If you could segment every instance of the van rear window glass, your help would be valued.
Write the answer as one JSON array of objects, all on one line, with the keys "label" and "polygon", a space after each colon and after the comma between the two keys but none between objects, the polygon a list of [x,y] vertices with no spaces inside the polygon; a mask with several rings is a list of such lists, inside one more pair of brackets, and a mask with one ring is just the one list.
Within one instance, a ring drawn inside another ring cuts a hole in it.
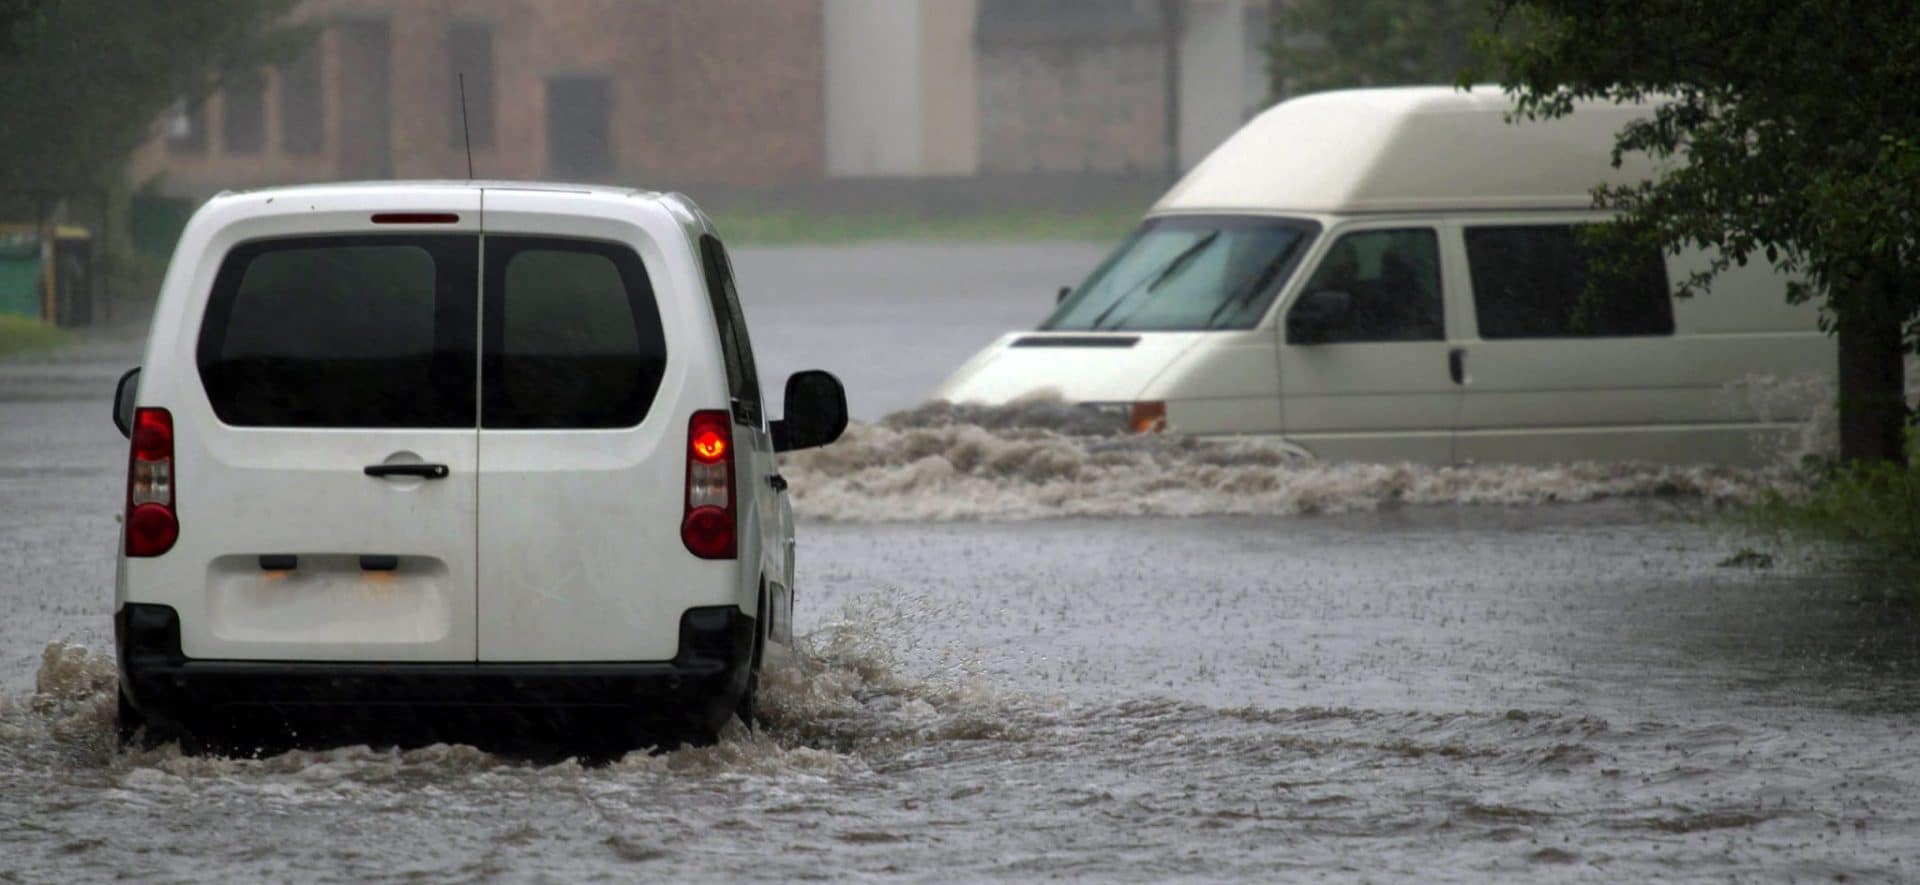
[{"label": "van rear window glass", "polygon": [[474,361],[477,236],[394,237],[352,236],[257,241],[230,251],[217,275],[197,346],[197,361],[208,398],[221,421],[238,426],[425,428],[473,427],[475,422]]},{"label": "van rear window glass", "polygon": [[611,243],[557,238],[489,236],[486,241],[487,291],[483,376],[483,427],[501,429],[612,428],[635,426],[644,419],[653,401],[667,363],[664,335],[651,285],[640,258],[629,247]]},{"label": "van rear window glass", "polygon": [[1465,234],[1479,334],[1484,339],[1655,336],[1672,334],[1674,327],[1672,300],[1663,257],[1656,249],[1638,257],[1628,274],[1600,273],[1593,250],[1582,241],[1575,225],[1468,227]]},{"label": "van rear window glass", "polygon": [[716,318],[719,337],[728,375],[730,393],[737,405],[740,417],[750,424],[759,422],[761,414],[761,394],[749,336],[738,297],[730,262],[721,243],[711,235],[701,237],[701,250],[708,292]]}]

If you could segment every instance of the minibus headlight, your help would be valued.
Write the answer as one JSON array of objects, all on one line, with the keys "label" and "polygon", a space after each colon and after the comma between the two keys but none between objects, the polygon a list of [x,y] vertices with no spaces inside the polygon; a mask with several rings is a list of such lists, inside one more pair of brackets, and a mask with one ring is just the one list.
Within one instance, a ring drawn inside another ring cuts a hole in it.
[{"label": "minibus headlight", "polygon": [[1161,432],[1167,429],[1166,403],[1161,401],[1132,402],[1128,420],[1130,429],[1135,433],[1140,434]]}]

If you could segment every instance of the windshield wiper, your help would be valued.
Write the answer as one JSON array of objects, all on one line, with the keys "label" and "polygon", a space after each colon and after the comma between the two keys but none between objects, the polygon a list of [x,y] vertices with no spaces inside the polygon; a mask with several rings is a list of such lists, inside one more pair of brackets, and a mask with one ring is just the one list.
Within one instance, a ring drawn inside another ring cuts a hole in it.
[{"label": "windshield wiper", "polygon": [[1229,306],[1234,307],[1236,311],[1255,295],[1265,290],[1272,282],[1282,268],[1290,259],[1301,239],[1295,238],[1262,268],[1261,272],[1245,286],[1228,298],[1223,300],[1209,316],[1205,325],[1211,330]]},{"label": "windshield wiper", "polygon": [[[1148,280],[1143,278],[1145,292],[1151,293],[1219,238],[1220,231],[1216,230],[1208,233],[1197,240],[1177,255],[1161,270]],[[1133,295],[1142,289],[1142,284],[1136,284],[1116,299],[1091,322],[1089,327],[1089,331],[1100,331],[1104,320]]]}]

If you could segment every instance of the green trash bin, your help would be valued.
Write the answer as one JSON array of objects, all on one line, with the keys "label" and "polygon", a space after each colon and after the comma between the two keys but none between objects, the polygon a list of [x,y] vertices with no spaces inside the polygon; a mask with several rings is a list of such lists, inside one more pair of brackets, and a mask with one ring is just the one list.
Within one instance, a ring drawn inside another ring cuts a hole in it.
[{"label": "green trash bin", "polygon": [[42,320],[43,308],[39,283],[41,276],[41,249],[38,236],[26,233],[0,234],[0,316],[19,316]]}]

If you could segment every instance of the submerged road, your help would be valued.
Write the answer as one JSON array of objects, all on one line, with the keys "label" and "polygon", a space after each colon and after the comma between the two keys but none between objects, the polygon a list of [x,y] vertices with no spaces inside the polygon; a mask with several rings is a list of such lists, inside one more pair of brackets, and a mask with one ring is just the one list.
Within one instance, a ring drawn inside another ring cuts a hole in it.
[{"label": "submerged road", "polygon": [[[170,748],[128,756],[111,751],[111,553],[124,474],[124,443],[106,420],[112,378],[135,358],[132,334],[108,335],[54,357],[0,365],[0,878],[627,880],[1088,878],[1102,880],[1336,878],[1480,881],[1491,879],[1899,881],[1920,876],[1920,616],[1886,601],[1871,579],[1821,574],[1799,562],[1757,571],[1720,565],[1741,543],[1695,506],[1654,497],[1575,506],[1423,506],[1331,516],[802,525],[797,615],[806,653],[768,678],[765,729],[709,749],[629,758],[608,768],[538,767],[461,748],[301,752],[260,760],[184,758]],[[1043,314],[1052,290],[1098,260],[1096,247],[869,246],[747,251],[737,256],[766,379],[812,364],[841,371],[863,417],[910,404],[980,342]]]}]

